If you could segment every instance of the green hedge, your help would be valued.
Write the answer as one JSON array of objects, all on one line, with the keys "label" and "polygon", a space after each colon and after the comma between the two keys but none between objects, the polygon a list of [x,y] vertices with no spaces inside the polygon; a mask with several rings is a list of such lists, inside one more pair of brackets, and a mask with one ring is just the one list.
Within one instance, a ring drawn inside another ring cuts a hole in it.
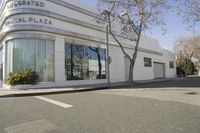
[{"label": "green hedge", "polygon": [[177,75],[181,76],[194,75],[196,71],[196,69],[193,62],[189,59],[184,57],[177,59]]},{"label": "green hedge", "polygon": [[39,76],[36,72],[26,68],[27,69],[24,69],[21,71],[10,73],[6,79],[5,78],[5,83],[9,85],[22,85],[29,84],[33,85],[38,83],[39,81]]}]

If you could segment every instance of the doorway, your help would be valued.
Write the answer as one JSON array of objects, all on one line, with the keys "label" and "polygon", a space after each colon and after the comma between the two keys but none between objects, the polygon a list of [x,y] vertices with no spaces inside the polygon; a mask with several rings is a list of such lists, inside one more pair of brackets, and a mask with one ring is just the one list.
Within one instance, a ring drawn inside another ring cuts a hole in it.
[{"label": "doorway", "polygon": [[164,67],[164,63],[154,62],[154,78],[156,79],[161,78],[165,78],[165,72],[164,69],[165,71]]}]

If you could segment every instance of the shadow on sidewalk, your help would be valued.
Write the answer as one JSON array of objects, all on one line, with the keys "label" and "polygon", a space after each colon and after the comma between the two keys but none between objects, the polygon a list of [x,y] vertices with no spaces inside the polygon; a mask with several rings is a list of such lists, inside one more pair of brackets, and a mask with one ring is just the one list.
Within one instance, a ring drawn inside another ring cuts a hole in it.
[{"label": "shadow on sidewalk", "polygon": [[133,85],[129,85],[126,83],[122,84],[118,84],[114,86],[107,86],[109,85],[101,86],[94,86],[90,88],[79,89],[69,90],[58,91],[48,92],[37,92],[27,93],[15,94],[11,94],[0,96],[0,98],[18,97],[26,97],[39,96],[52,95],[61,94],[72,93],[76,93],[92,91],[100,90],[117,89],[134,89],[157,88],[161,88],[159,89],[166,88],[200,88],[200,78],[198,77],[191,77],[191,78],[176,80],[165,80],[157,82],[147,83],[134,83]]},{"label": "shadow on sidewalk", "polygon": [[191,77],[189,78],[177,80],[162,81],[158,82],[148,83],[137,83],[135,84],[131,87],[128,88],[177,88],[175,87],[180,88],[200,88],[200,77]]}]

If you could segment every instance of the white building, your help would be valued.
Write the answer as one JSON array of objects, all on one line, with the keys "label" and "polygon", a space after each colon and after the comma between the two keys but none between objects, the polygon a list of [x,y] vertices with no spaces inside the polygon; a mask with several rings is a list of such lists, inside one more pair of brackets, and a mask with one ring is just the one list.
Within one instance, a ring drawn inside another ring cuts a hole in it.
[{"label": "white building", "polygon": [[[105,25],[97,23],[97,10],[82,3],[78,0],[3,0],[1,5],[0,14],[1,19],[0,20],[1,29],[0,34],[0,41],[1,47],[0,52],[1,56],[0,60],[2,73],[2,81],[11,72],[20,70],[24,68],[30,68],[39,73],[41,82],[33,87],[52,87],[78,85],[82,85],[107,83],[108,79],[108,67],[106,53],[106,30]],[[141,42],[134,72],[134,80],[151,80],[157,78],[172,78],[176,77],[175,55],[169,51],[162,49],[157,40],[143,36]],[[110,82],[124,82],[128,80],[129,65],[121,50],[115,41],[109,36],[109,55],[112,61],[110,65]],[[124,45],[125,50],[132,54],[134,49],[132,40],[123,36],[117,36]]]}]

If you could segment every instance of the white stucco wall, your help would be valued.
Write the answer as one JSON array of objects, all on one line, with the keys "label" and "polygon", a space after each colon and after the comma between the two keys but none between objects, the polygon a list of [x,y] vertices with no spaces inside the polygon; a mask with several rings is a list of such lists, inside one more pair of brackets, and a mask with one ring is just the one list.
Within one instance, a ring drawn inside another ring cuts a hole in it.
[{"label": "white stucco wall", "polygon": [[[171,52],[167,50],[163,50],[163,60],[165,61],[166,65],[166,77],[168,78],[172,78],[176,77],[176,67],[175,54],[174,54]],[[172,61],[174,62],[174,69],[169,67],[169,62]]]},{"label": "white stucco wall", "polygon": [[[55,40],[55,83],[47,83],[56,86],[63,86],[70,85],[85,84],[106,83],[108,80],[82,81],[66,81],[65,76],[65,61],[64,57],[65,53],[64,49],[65,43],[70,43],[86,45],[104,48],[106,48],[106,34],[105,25],[97,23],[97,9],[92,8],[85,4],[81,4],[80,0],[64,0],[62,1],[58,0],[54,1],[50,0],[37,0],[45,3],[45,7],[27,6],[20,6],[13,8],[8,8],[5,4],[9,4],[8,0],[3,0],[3,4],[0,13],[1,20],[0,21],[0,40],[5,46],[4,42],[11,37],[16,37],[20,34],[23,34],[33,36],[37,36],[37,34],[54,36]],[[175,61],[175,57],[173,53],[169,51],[165,50],[161,48],[158,41],[149,37],[142,36],[139,47],[139,51],[134,70],[134,80],[147,80],[154,79],[154,72],[153,67],[144,67],[144,57],[152,58],[152,66],[154,62],[160,62],[165,64],[165,78],[171,78],[176,77],[176,65],[174,69],[169,68],[169,61]],[[111,36],[109,36],[109,41],[110,55],[112,59],[112,63],[110,65],[110,74],[111,82],[122,82],[127,80],[128,72],[128,63],[122,52],[120,48]],[[131,55],[133,54],[135,44],[132,40],[125,38],[119,35],[118,38],[124,45],[126,51]],[[33,21],[29,21],[30,17],[37,21],[41,19],[51,21],[51,24],[47,23],[48,24]],[[16,21],[20,18],[25,21]]]}]

